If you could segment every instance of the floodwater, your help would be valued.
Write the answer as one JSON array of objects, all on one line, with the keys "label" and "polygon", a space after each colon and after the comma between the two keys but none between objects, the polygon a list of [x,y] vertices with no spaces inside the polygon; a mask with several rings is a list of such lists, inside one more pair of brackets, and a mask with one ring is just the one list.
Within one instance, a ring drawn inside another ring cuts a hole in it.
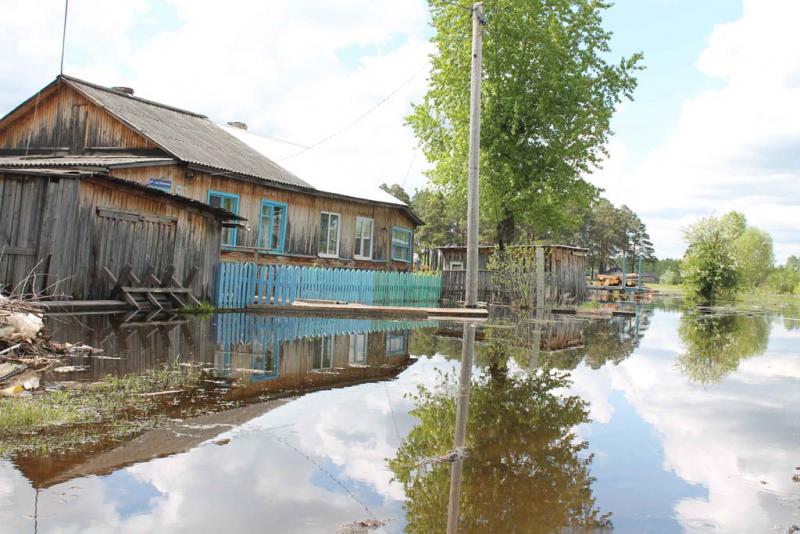
[{"label": "floodwater", "polygon": [[[83,381],[109,374],[134,373],[162,365],[189,365],[214,370],[231,403],[223,410],[170,424],[127,443],[60,461],[52,456],[0,459],[0,532],[446,532],[448,522],[462,532],[787,532],[800,523],[800,324],[795,313],[723,314],[656,303],[629,307],[634,316],[592,320],[545,314],[528,318],[499,317],[477,328],[473,363],[461,373],[463,324],[292,317],[277,318],[231,314],[137,324],[115,316],[53,317],[49,325],[55,339],[100,345],[112,359],[87,359],[90,369],[66,378]],[[466,457],[439,458],[453,450],[457,393],[467,394]],[[353,522],[377,520],[383,525],[369,531]]]}]

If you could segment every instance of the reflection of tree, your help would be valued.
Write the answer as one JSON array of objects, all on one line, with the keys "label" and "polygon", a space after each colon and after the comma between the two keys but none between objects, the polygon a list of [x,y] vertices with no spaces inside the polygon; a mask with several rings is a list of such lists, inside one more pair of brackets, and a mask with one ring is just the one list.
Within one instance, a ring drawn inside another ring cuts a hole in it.
[{"label": "reflection of tree", "polygon": [[786,303],[781,306],[781,313],[783,317],[783,325],[786,330],[795,330],[800,329],[800,305],[793,303]]},{"label": "reflection of tree", "polygon": [[638,347],[649,322],[650,310],[641,310],[638,329],[636,325],[636,318],[597,319],[587,323],[583,328],[583,346],[578,349],[545,353],[540,356],[541,364],[551,368],[566,370],[575,369],[582,361],[592,369],[598,369],[609,363],[616,365],[628,358]]},{"label": "reflection of tree", "polygon": [[[463,468],[460,532],[551,532],[562,528],[570,530],[610,528],[609,517],[599,514],[591,490],[592,477],[589,472],[592,457],[584,452],[588,444],[577,440],[572,428],[588,420],[585,402],[575,396],[560,396],[552,390],[568,385],[568,380],[563,376],[547,373],[522,377],[503,374],[504,380],[486,378],[472,383],[467,438],[468,455]],[[455,415],[454,384],[451,378],[435,393],[422,388],[414,398],[417,406],[410,412],[421,421],[408,435],[389,465],[406,490],[407,532],[445,532],[450,474],[449,463],[424,467],[419,464],[422,459],[447,453],[452,445]]]},{"label": "reflection of tree", "polygon": [[770,331],[770,322],[767,318],[738,315],[715,315],[704,313],[692,312],[683,314],[680,321],[679,334],[687,349],[678,359],[681,368],[692,380],[703,383],[713,383],[719,381],[727,374],[736,370],[741,359],[765,353]]},{"label": "reflection of tree", "polygon": [[437,353],[436,340],[434,336],[435,332],[435,328],[419,328],[410,331],[409,342],[409,353],[418,356],[426,355],[431,356]]}]

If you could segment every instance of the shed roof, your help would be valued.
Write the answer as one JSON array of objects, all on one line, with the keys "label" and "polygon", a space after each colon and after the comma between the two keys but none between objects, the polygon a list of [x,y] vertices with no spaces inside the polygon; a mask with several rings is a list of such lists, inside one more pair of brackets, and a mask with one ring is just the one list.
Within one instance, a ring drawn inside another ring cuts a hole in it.
[{"label": "shed roof", "polygon": [[300,187],[313,189],[312,185],[301,179],[227,132],[203,115],[144,99],[62,74],[64,82],[180,160],[189,163]]},{"label": "shed roof", "polygon": [[55,177],[71,179],[92,179],[106,181],[151,195],[189,206],[212,215],[216,218],[223,221],[244,221],[248,219],[221,208],[212,206],[203,202],[179,195],[168,193],[162,190],[146,186],[139,183],[110,175],[106,173],[87,170],[73,170],[46,168],[28,168],[2,168],[3,173],[8,174]]},{"label": "shed roof", "polygon": [[176,160],[164,157],[130,156],[112,156],[78,155],[76,156],[16,156],[0,157],[0,167],[34,168],[41,167],[105,167],[110,168],[132,166],[150,166],[175,164]]}]

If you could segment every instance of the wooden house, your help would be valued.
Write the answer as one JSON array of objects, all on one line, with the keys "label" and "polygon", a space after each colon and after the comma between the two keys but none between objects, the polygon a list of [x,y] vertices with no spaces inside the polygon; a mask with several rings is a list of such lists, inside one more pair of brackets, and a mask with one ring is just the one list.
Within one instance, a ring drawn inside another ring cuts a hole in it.
[{"label": "wooden house", "polygon": [[[106,176],[111,191],[132,191],[122,183],[134,183],[155,191],[221,209],[239,218],[239,224],[231,224],[230,218],[222,229],[216,260],[312,265],[345,268],[409,271],[413,268],[413,234],[420,221],[406,204],[385,193],[347,195],[312,186],[205,116],[134,96],[132,89],[104,87],[67,76],[60,76],[0,120],[0,172],[37,171],[93,173],[93,185]],[[7,227],[0,228],[0,250],[19,248],[18,242],[31,242],[42,230],[38,221],[18,225],[13,237]],[[0,220],[16,220],[27,215],[8,212],[21,208],[6,192],[0,200]],[[85,279],[68,294],[74,298],[99,298],[101,290]],[[0,286],[9,286],[16,280],[0,269]],[[146,245],[149,255],[161,255],[159,241]],[[60,276],[82,277],[84,272],[59,271]],[[44,213],[42,221],[60,217],[55,211]],[[198,235],[206,230],[200,227],[184,231]],[[207,281],[211,274],[204,263],[202,278]],[[135,191],[139,198],[148,194],[140,188]],[[176,223],[195,225],[194,219]],[[163,197],[153,196],[153,207]],[[156,213],[133,210],[143,216]],[[213,241],[213,232],[206,241]]]}]

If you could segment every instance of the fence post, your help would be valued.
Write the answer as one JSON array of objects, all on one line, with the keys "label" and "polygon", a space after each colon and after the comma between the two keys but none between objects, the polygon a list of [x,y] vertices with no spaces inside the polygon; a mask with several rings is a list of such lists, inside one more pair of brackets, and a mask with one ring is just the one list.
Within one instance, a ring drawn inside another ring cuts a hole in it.
[{"label": "fence post", "polygon": [[536,246],[535,251],[536,287],[536,307],[543,307],[544,305],[545,286],[544,267],[544,248],[541,246]]}]

